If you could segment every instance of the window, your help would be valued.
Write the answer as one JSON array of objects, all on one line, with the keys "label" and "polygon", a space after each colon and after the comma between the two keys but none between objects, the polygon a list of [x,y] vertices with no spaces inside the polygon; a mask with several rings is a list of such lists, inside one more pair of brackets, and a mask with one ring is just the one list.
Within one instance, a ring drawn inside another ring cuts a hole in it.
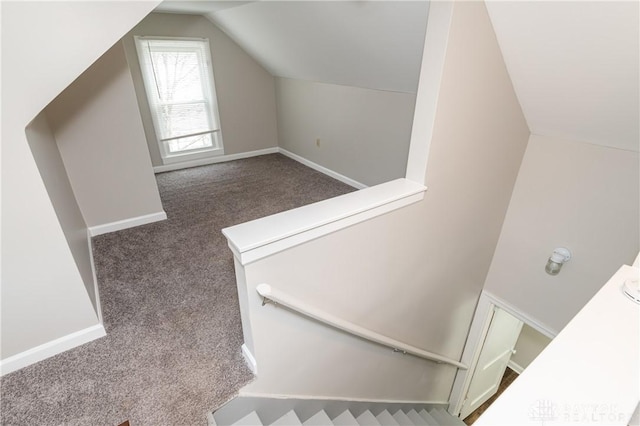
[{"label": "window", "polygon": [[135,37],[143,78],[162,159],[164,164],[223,154],[223,149],[211,62],[209,43],[207,39],[168,39],[148,37]]}]

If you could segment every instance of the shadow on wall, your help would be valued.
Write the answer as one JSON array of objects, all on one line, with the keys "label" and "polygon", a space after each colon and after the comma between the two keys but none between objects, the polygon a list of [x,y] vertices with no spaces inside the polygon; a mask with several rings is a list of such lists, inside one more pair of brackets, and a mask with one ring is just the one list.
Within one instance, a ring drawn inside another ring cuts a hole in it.
[{"label": "shadow on wall", "polygon": [[45,115],[43,111],[26,127],[26,137],[43,182],[63,231],[68,244],[96,314],[99,315],[92,266],[91,254],[89,245],[87,225],[83,217],[69,180],[58,146]]},{"label": "shadow on wall", "polygon": [[162,207],[148,152],[146,148],[144,133],[133,89],[133,85],[122,45],[118,42],[48,105],[45,111],[81,211],[88,226],[94,227],[162,212]]}]

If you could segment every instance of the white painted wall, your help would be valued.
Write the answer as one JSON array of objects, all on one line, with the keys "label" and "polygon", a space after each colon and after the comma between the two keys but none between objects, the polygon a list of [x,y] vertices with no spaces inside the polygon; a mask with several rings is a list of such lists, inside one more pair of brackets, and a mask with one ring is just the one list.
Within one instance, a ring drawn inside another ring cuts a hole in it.
[{"label": "white painted wall", "polygon": [[162,206],[150,159],[130,73],[121,43],[117,43],[58,96],[45,110],[55,136],[72,187],[83,215],[88,226],[97,226],[141,216],[163,212]]},{"label": "white painted wall", "polygon": [[[238,271],[239,294],[248,296],[240,304],[245,326],[246,341],[254,347],[259,377],[244,392],[404,400],[448,400],[455,369],[408,357],[399,356],[386,349],[365,343],[273,306],[262,307],[254,287],[264,282],[312,305],[357,324],[421,348],[459,359],[466,339],[470,322],[491,261],[529,135],[483,3],[454,3],[447,44],[443,78],[439,96],[425,183],[429,188],[423,201],[385,214],[251,263]],[[430,90],[416,96],[432,96]]]},{"label": "white painted wall", "polygon": [[623,295],[620,289],[626,280],[637,278],[640,271],[624,264],[604,285],[531,364],[480,417],[474,424],[486,426],[536,425],[568,426],[573,424],[623,426],[638,424],[630,421],[640,399],[640,387],[638,381],[640,369],[640,312],[637,305]]},{"label": "white painted wall", "polygon": [[640,18],[640,3],[636,1],[489,1],[487,6],[516,91],[532,133],[557,138],[574,139],[617,148],[639,151],[640,127],[638,118],[640,111]]},{"label": "white painted wall", "polygon": [[209,39],[210,43],[225,155],[234,154],[275,147],[278,145],[274,78],[232,40],[209,21],[201,16],[157,13],[152,13],[131,30],[123,39],[126,54],[130,67],[151,158],[154,166],[162,165],[160,154],[135,47],[133,36],[205,37]]},{"label": "white painted wall", "polygon": [[59,221],[28,145],[25,129],[47,104],[152,8],[157,2],[1,2],[2,67],[2,278],[1,295],[2,359],[96,324],[98,320]]},{"label": "white painted wall", "polygon": [[88,295],[97,314],[98,306],[91,260],[92,255],[89,249],[87,229],[87,225],[83,217],[71,185],[54,136],[44,113],[40,113],[26,128],[26,135],[30,148],[48,194],[83,282]]},{"label": "white painted wall", "polygon": [[515,364],[514,366],[519,372],[528,367],[531,363],[544,349],[552,340],[525,323],[524,324],[515,346],[515,353],[511,356],[510,364]]},{"label": "white painted wall", "polygon": [[[280,147],[357,181],[370,186],[405,176],[415,99],[415,95],[408,93],[392,92],[288,79],[278,78],[276,84],[279,141]],[[320,147],[315,143],[320,138]]]},{"label": "white painted wall", "polygon": [[[557,332],[564,326],[622,264],[631,264],[639,250],[639,194],[640,190],[639,157],[637,152],[614,149],[579,142],[532,135],[525,155],[499,241],[484,288]],[[544,266],[553,249],[562,246],[569,248],[573,256],[556,277],[545,273]]]}]

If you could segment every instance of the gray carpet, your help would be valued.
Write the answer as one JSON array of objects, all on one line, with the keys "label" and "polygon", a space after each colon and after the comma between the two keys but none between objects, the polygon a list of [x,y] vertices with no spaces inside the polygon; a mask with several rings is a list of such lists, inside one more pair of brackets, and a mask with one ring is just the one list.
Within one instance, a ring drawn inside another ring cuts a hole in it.
[{"label": "gray carpet", "polygon": [[206,425],[206,413],[229,399],[252,378],[241,356],[242,335],[232,257],[220,230],[225,227],[349,192],[352,188],[277,154],[160,174],[156,177],[168,220],[94,238],[94,254],[107,336],[1,378],[1,419],[3,425],[116,425],[129,419],[132,425]]}]

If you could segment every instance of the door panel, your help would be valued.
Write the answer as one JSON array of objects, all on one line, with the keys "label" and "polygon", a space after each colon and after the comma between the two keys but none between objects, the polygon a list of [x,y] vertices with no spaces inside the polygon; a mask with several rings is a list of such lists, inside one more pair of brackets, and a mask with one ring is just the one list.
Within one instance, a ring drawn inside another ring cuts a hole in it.
[{"label": "door panel", "polygon": [[497,392],[501,381],[523,325],[521,321],[499,308],[494,308],[490,325],[482,347],[480,356],[476,365],[473,375],[461,413],[461,418],[465,418],[472,412]]}]

